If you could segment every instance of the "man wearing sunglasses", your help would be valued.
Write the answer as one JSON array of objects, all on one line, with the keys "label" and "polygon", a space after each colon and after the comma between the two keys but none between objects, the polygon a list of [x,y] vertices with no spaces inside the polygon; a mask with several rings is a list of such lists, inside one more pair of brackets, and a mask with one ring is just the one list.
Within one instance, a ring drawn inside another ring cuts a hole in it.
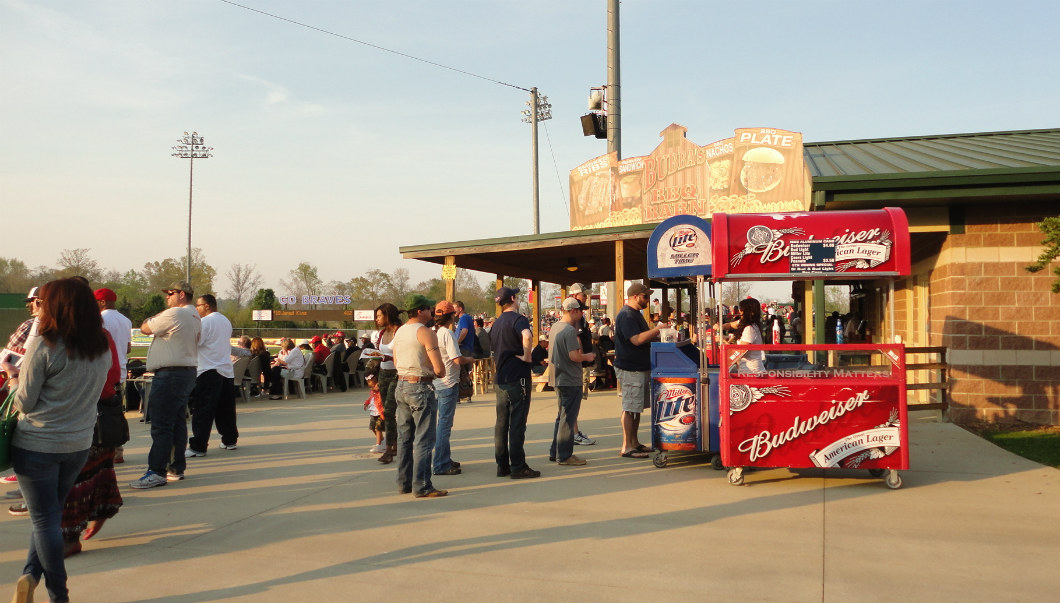
[{"label": "man wearing sunglasses", "polygon": [[147,355],[147,370],[153,374],[150,403],[152,445],[148,457],[148,469],[142,477],[130,484],[132,488],[143,489],[166,485],[170,481],[183,480],[186,462],[185,455],[188,439],[186,417],[188,400],[195,383],[198,360],[198,344],[201,328],[201,320],[195,309],[193,288],[187,283],[180,280],[164,290],[166,310],[144,321],[141,327],[141,333],[154,336]]}]

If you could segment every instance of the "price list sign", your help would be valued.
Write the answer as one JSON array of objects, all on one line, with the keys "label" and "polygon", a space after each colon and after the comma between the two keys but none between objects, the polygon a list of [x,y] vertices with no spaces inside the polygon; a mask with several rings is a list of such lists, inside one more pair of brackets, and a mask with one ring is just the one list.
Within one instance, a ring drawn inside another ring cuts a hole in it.
[{"label": "price list sign", "polygon": [[790,250],[789,256],[791,273],[829,273],[835,271],[836,243],[835,239],[817,240],[794,240],[789,242]]}]

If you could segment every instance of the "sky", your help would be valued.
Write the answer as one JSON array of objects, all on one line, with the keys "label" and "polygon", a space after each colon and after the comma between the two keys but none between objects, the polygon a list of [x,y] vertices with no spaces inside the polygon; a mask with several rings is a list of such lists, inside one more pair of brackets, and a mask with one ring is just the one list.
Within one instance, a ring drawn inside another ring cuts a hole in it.
[{"label": "sky", "polygon": [[[63,249],[87,248],[102,267],[122,272],[186,252],[189,161],[170,156],[183,132],[198,131],[214,149],[212,159],[195,161],[192,242],[218,271],[215,289],[223,295],[230,265],[252,263],[279,295],[281,279],[301,261],[315,265],[323,281],[346,281],[371,269],[407,268],[413,283],[440,276],[440,266],[399,257],[400,246],[532,234],[531,126],[520,121],[532,86],[548,97],[554,117],[539,128],[541,233],[568,230],[568,171],[606,151],[606,141],[583,137],[579,123],[590,88],[606,84],[606,1],[396,0],[392,2],[242,0],[241,4],[288,20],[281,20],[220,0],[48,0],[0,0],[0,132],[0,202],[3,208],[0,256],[53,267]],[[1054,0],[974,1],[794,1],[628,0],[621,4],[622,156],[649,155],[670,123],[685,125],[688,139],[702,145],[731,136],[736,127],[772,127],[802,132],[805,142],[1060,127],[1060,4]]]}]

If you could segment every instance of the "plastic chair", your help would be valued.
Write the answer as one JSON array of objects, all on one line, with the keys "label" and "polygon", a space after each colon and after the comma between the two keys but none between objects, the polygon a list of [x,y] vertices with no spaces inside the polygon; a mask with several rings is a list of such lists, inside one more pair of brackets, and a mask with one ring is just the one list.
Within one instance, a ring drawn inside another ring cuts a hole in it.
[{"label": "plastic chair", "polygon": [[312,378],[315,382],[319,380],[321,393],[328,393],[328,382],[335,383],[335,376],[337,368],[335,362],[339,359],[334,353],[330,353],[325,359],[323,363],[325,370],[323,374],[316,372],[312,372]]},{"label": "plastic chair", "polygon": [[290,389],[290,385],[292,384],[296,387],[298,395],[302,399],[306,398],[305,378],[300,373],[297,377],[292,375],[292,371],[288,370],[288,374],[284,379],[283,392],[284,390],[284,400],[288,400]]},{"label": "plastic chair", "polygon": [[233,382],[234,386],[239,389],[243,402],[249,402],[249,383],[247,377],[247,373],[251,357],[247,356],[238,359],[233,365],[233,374],[234,372]]},{"label": "plastic chair", "polygon": [[360,384],[363,383],[363,379],[360,374],[359,362],[362,351],[360,350],[355,350],[348,355],[346,361],[348,369],[347,377],[348,383],[348,387],[360,387]]},{"label": "plastic chair", "polygon": [[246,378],[248,387],[258,386],[260,389],[262,382],[262,376],[267,369],[266,359],[261,356],[252,356],[248,365]]}]

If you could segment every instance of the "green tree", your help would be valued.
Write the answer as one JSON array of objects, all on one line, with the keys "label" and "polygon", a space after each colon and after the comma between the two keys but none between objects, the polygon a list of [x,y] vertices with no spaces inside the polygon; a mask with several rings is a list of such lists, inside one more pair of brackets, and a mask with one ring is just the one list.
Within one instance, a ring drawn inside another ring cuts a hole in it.
[{"label": "green tree", "polygon": [[31,287],[41,283],[35,283],[32,279],[31,271],[22,261],[15,258],[8,258],[0,257],[0,292],[7,293],[26,293]]},{"label": "green tree", "polygon": [[[149,262],[144,265],[143,276],[147,284],[147,291],[159,291],[169,286],[174,282],[186,280],[187,266],[187,254],[178,259],[168,258],[161,261]],[[216,270],[208,264],[201,249],[195,248],[192,251],[191,284],[197,294],[214,292],[213,281],[216,275]]]},{"label": "green tree", "polygon": [[[1026,267],[1027,271],[1034,273],[1043,270],[1060,256],[1060,217],[1048,217],[1035,225],[1047,236],[1042,242],[1045,248],[1035,263]],[[1055,294],[1060,293],[1060,265],[1052,267],[1051,272],[1058,277],[1051,283],[1051,291]]]},{"label": "green tree", "polygon": [[165,301],[161,294],[154,294],[149,297],[144,304],[140,307],[138,311],[134,310],[130,318],[134,326],[137,327],[145,320],[165,310],[166,306]]},{"label": "green tree", "polygon": [[280,305],[272,288],[264,288],[258,289],[251,304],[251,308],[257,310],[280,310]]}]

